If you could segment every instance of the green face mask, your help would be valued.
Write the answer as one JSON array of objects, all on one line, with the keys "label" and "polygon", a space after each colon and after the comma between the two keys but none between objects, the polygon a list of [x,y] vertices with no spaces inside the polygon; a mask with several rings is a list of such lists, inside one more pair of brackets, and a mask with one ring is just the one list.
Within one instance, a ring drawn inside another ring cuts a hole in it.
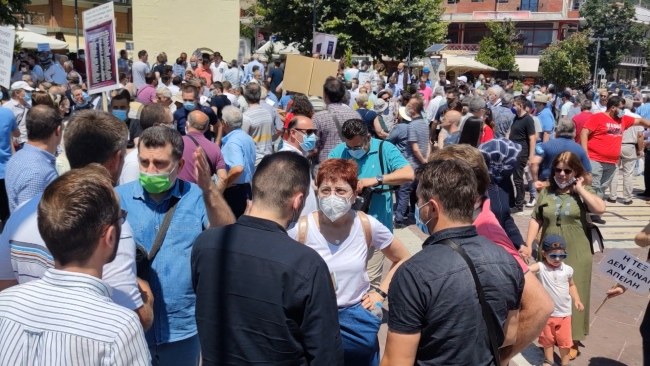
[{"label": "green face mask", "polygon": [[146,173],[141,171],[140,173],[139,180],[142,186],[148,193],[152,194],[156,194],[164,192],[168,190],[172,187],[173,182],[169,178],[171,174],[176,168],[176,167],[167,173],[160,173],[154,174]]}]

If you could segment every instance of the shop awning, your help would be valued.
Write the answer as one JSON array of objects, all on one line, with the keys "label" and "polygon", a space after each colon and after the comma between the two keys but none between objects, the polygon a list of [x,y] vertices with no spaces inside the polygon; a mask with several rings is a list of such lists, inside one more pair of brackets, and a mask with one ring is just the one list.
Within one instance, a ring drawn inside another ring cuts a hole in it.
[{"label": "shop awning", "polygon": [[497,69],[479,62],[475,60],[473,55],[468,57],[445,54],[444,57],[446,60],[446,72],[455,71],[459,76],[469,71],[497,71]]},{"label": "shop awning", "polygon": [[22,40],[22,47],[29,49],[37,49],[38,44],[43,44],[48,43],[51,50],[64,50],[68,49],[68,43],[58,40],[54,38],[39,34],[30,31],[24,30],[17,30],[16,33],[18,37]]}]

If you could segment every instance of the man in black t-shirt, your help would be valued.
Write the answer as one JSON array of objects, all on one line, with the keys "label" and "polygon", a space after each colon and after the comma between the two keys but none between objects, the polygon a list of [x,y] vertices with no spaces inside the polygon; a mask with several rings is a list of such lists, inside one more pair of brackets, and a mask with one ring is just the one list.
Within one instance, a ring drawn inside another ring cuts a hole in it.
[{"label": "man in black t-shirt", "polygon": [[514,186],[516,194],[511,212],[515,213],[523,211],[523,206],[525,202],[524,177],[524,172],[529,160],[534,156],[536,140],[535,124],[533,118],[526,112],[525,108],[527,100],[525,97],[520,95],[513,100],[513,105],[516,113],[510,130],[509,139],[514,142],[521,145],[522,149],[518,157],[517,165],[513,176]]}]

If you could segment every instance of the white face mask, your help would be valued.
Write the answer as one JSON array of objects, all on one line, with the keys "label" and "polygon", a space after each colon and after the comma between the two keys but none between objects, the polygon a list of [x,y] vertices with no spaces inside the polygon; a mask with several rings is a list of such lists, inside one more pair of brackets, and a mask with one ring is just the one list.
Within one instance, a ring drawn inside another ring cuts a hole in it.
[{"label": "white face mask", "polygon": [[556,183],[560,189],[563,189],[569,186],[575,182],[576,181],[575,177],[572,178],[565,183],[560,183],[558,180],[557,176],[554,176],[554,179]]},{"label": "white face mask", "polygon": [[351,208],[351,204],[350,200],[343,197],[339,197],[332,193],[328,196],[320,198],[319,203],[320,209],[326,216],[329,220],[333,222],[344,216]]}]

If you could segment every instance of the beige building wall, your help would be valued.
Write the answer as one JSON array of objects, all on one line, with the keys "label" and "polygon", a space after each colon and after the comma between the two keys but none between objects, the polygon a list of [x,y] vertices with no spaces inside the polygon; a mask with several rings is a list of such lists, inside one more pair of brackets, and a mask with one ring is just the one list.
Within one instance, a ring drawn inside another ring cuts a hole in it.
[{"label": "beige building wall", "polygon": [[163,51],[167,53],[170,64],[174,62],[181,52],[186,52],[189,57],[194,50],[205,47],[220,52],[226,62],[237,58],[239,45],[239,23],[240,7],[239,0],[138,0],[132,2],[133,22],[134,60],[140,50],[146,50],[149,55],[149,62],[154,64],[156,55]]}]

